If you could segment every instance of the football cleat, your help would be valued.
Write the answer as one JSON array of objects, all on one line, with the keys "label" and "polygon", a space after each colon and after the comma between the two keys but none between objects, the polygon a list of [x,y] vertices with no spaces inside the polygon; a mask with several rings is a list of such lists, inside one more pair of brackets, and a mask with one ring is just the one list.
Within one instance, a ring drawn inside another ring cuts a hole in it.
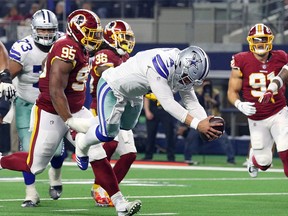
[{"label": "football cleat", "polygon": [[62,185],[58,185],[56,186],[50,186],[49,189],[49,193],[50,197],[54,200],[57,200],[61,197],[63,188],[62,189]]},{"label": "football cleat", "polygon": [[98,184],[94,184],[91,189],[91,195],[95,201],[95,205],[101,207],[114,207],[114,206],[110,197],[106,191],[99,185]]},{"label": "football cleat", "polygon": [[122,205],[117,208],[117,210],[118,216],[131,216],[135,214],[140,211],[140,210],[142,206],[142,204],[140,200],[134,200],[136,201],[128,202],[124,202],[121,204],[119,205]]},{"label": "football cleat", "polygon": [[21,205],[21,207],[25,208],[30,207],[37,207],[40,202],[40,200],[38,196],[36,200],[37,201],[28,200],[24,200],[24,201]]},{"label": "football cleat", "polygon": [[76,155],[76,162],[78,166],[81,170],[87,170],[89,163],[89,158],[88,156],[80,157]]},{"label": "football cleat", "polygon": [[250,177],[255,178],[258,176],[258,170],[260,170],[256,167],[255,167],[253,163],[247,160],[247,166],[248,172],[250,176]]}]

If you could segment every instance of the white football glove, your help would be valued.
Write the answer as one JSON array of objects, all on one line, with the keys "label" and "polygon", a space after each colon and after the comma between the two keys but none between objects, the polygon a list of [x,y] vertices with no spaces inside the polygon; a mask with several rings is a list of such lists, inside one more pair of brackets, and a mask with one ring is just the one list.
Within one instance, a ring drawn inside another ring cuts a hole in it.
[{"label": "white football glove", "polygon": [[256,109],[254,105],[256,103],[250,102],[241,102],[240,100],[236,100],[234,104],[236,108],[244,114],[244,115],[249,116],[250,116],[256,113]]},{"label": "white football glove", "polygon": [[16,89],[13,84],[9,83],[4,83],[2,82],[1,84],[3,95],[5,95],[5,99],[11,101],[13,101],[15,99],[16,95]]},{"label": "white football glove", "polygon": [[89,119],[85,118],[80,118],[72,117],[68,119],[67,119],[65,123],[68,127],[78,132],[85,133],[87,132],[91,125],[91,121]]}]

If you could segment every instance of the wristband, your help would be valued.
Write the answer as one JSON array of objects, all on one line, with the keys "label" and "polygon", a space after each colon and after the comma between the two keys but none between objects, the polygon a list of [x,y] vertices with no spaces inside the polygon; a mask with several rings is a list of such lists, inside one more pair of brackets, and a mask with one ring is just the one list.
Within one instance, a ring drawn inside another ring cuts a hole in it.
[{"label": "wristband", "polygon": [[275,82],[271,82],[269,85],[267,90],[273,91],[272,92],[272,93],[277,92],[278,88],[278,86]]},{"label": "wristband", "polygon": [[11,74],[10,76],[10,71],[8,69],[4,69],[4,70],[0,72],[0,81],[6,83],[10,83],[10,84],[12,83]]},{"label": "wristband", "polygon": [[288,64],[287,64],[282,67],[282,68],[288,71]]},{"label": "wristband", "polygon": [[[281,88],[283,85],[283,80],[278,76],[274,77],[272,80],[272,82],[273,84],[273,80],[277,80],[280,84],[279,88]],[[276,90],[277,92],[278,87],[278,85]],[[276,82],[275,84],[277,85]],[[271,83],[270,82],[270,84],[271,84]],[[268,88],[269,88],[269,87],[268,86]]]},{"label": "wristband", "polygon": [[194,119],[191,121],[190,127],[196,130],[197,130],[198,125],[200,121],[200,120],[196,118],[192,118]]},{"label": "wristband", "polygon": [[73,117],[68,118],[65,122],[65,125],[70,128],[70,125],[69,124]]},{"label": "wristband", "polygon": [[239,104],[240,103],[242,102],[238,99],[234,102],[234,105],[237,109]]}]

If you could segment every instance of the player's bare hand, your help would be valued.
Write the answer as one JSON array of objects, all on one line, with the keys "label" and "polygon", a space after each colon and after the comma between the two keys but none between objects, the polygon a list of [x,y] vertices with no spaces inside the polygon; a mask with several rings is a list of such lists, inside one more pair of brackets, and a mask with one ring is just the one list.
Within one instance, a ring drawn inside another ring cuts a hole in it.
[{"label": "player's bare hand", "polygon": [[199,122],[197,129],[200,133],[202,133],[206,138],[207,136],[207,140],[210,141],[217,139],[222,135],[222,132],[218,130],[215,129],[215,127],[223,126],[223,124],[222,123],[210,122],[211,120],[214,116],[210,116],[206,118]]}]

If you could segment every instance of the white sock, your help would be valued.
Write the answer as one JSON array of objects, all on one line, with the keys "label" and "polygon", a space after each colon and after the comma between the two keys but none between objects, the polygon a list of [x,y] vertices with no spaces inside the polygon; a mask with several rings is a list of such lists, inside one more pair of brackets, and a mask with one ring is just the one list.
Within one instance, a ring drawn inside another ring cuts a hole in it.
[{"label": "white sock", "polygon": [[124,202],[122,201],[126,202],[126,201],[123,196],[121,192],[122,191],[118,191],[118,192],[111,196],[111,200],[117,210],[118,210],[117,208],[119,205],[120,204]]},{"label": "white sock", "polygon": [[25,200],[32,200],[35,204],[39,198],[39,196],[35,186],[35,183],[34,183],[30,185],[26,185],[26,195]]},{"label": "white sock", "polygon": [[56,169],[52,167],[51,166],[48,172],[50,184],[50,186],[57,186],[62,185],[61,174],[61,168],[57,169]]},{"label": "white sock", "polygon": [[249,156],[248,161],[252,163],[253,151],[253,149],[251,147],[249,151]]}]

